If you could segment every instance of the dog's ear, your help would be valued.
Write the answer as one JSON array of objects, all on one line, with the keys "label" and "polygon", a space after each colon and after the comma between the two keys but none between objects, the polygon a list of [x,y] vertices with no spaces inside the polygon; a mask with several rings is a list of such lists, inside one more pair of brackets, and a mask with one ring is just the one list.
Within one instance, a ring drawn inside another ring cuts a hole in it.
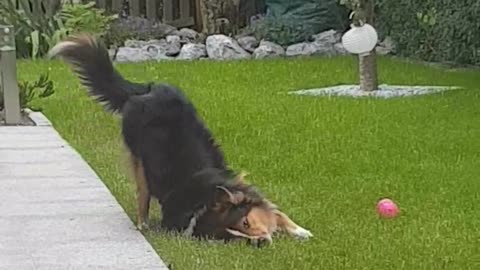
[{"label": "dog's ear", "polygon": [[277,213],[281,211],[279,210],[277,205],[266,199],[263,199],[263,202],[267,209],[271,210],[275,213]]},{"label": "dog's ear", "polygon": [[215,203],[218,204],[222,205],[229,204],[237,204],[244,200],[244,194],[241,192],[235,192],[233,193],[223,186],[218,186],[216,187],[215,196]]}]

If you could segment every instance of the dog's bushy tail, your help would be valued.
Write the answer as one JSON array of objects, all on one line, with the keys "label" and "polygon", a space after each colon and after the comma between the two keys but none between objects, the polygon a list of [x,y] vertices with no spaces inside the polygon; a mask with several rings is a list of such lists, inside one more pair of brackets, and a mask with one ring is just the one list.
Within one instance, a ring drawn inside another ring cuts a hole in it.
[{"label": "dog's bushy tail", "polygon": [[63,41],[60,42],[49,51],[49,57],[59,56],[72,66],[72,70],[76,73],[82,84],[89,90],[89,95],[105,106],[106,109],[113,112],[119,112],[131,95],[136,95],[148,93],[148,86],[137,84],[125,80],[121,75],[114,67],[110,59],[108,51],[103,44],[96,40],[91,34],[81,34],[73,35]]}]

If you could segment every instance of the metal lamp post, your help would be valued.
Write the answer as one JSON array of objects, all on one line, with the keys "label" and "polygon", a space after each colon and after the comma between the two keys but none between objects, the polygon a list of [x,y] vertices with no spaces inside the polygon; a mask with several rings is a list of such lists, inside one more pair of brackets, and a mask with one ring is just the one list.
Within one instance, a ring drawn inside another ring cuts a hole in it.
[{"label": "metal lamp post", "polygon": [[16,56],[15,39],[13,26],[9,25],[0,25],[0,94],[3,94],[6,124],[14,125],[20,123],[21,119],[19,92],[16,75]]}]

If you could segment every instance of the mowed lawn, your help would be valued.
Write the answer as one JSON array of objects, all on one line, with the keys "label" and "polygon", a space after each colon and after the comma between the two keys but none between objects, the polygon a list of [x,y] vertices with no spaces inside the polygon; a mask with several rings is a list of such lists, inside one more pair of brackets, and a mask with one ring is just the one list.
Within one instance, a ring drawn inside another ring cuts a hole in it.
[{"label": "mowed lawn", "polygon": [[[383,58],[379,62],[379,74],[382,84],[457,85],[466,88],[441,94],[385,100],[366,99],[302,97],[286,95],[291,90],[357,82],[356,60],[352,57],[328,59],[316,58],[309,59],[225,62],[171,62],[116,65],[123,75],[134,81],[164,81],[181,87],[194,103],[224,149],[228,161],[235,169],[249,171],[249,181],[255,184],[296,221],[312,231],[315,238],[302,242],[285,237],[275,239],[273,246],[257,249],[241,244],[203,243],[153,231],[146,233],[147,238],[163,259],[175,269],[376,269],[438,270],[443,269],[480,269],[480,71],[449,71]],[[107,113],[96,103],[89,98],[69,68],[59,61],[20,61],[18,78],[32,80],[49,69],[57,94],[36,104],[41,106],[58,131],[77,149],[101,177],[131,218],[135,218],[135,188],[127,173],[124,161],[118,119]],[[381,197],[391,197],[401,206],[401,215],[393,220],[382,220],[375,214],[375,204]],[[158,205],[154,202],[154,223],[159,221]]]}]

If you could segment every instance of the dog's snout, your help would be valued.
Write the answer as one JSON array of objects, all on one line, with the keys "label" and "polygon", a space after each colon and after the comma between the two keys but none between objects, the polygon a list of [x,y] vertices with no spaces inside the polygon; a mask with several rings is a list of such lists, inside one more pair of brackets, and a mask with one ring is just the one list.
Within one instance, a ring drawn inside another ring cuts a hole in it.
[{"label": "dog's snout", "polygon": [[272,242],[272,238],[269,234],[265,234],[265,235],[260,237],[259,239],[260,241],[264,241],[270,243]]}]

